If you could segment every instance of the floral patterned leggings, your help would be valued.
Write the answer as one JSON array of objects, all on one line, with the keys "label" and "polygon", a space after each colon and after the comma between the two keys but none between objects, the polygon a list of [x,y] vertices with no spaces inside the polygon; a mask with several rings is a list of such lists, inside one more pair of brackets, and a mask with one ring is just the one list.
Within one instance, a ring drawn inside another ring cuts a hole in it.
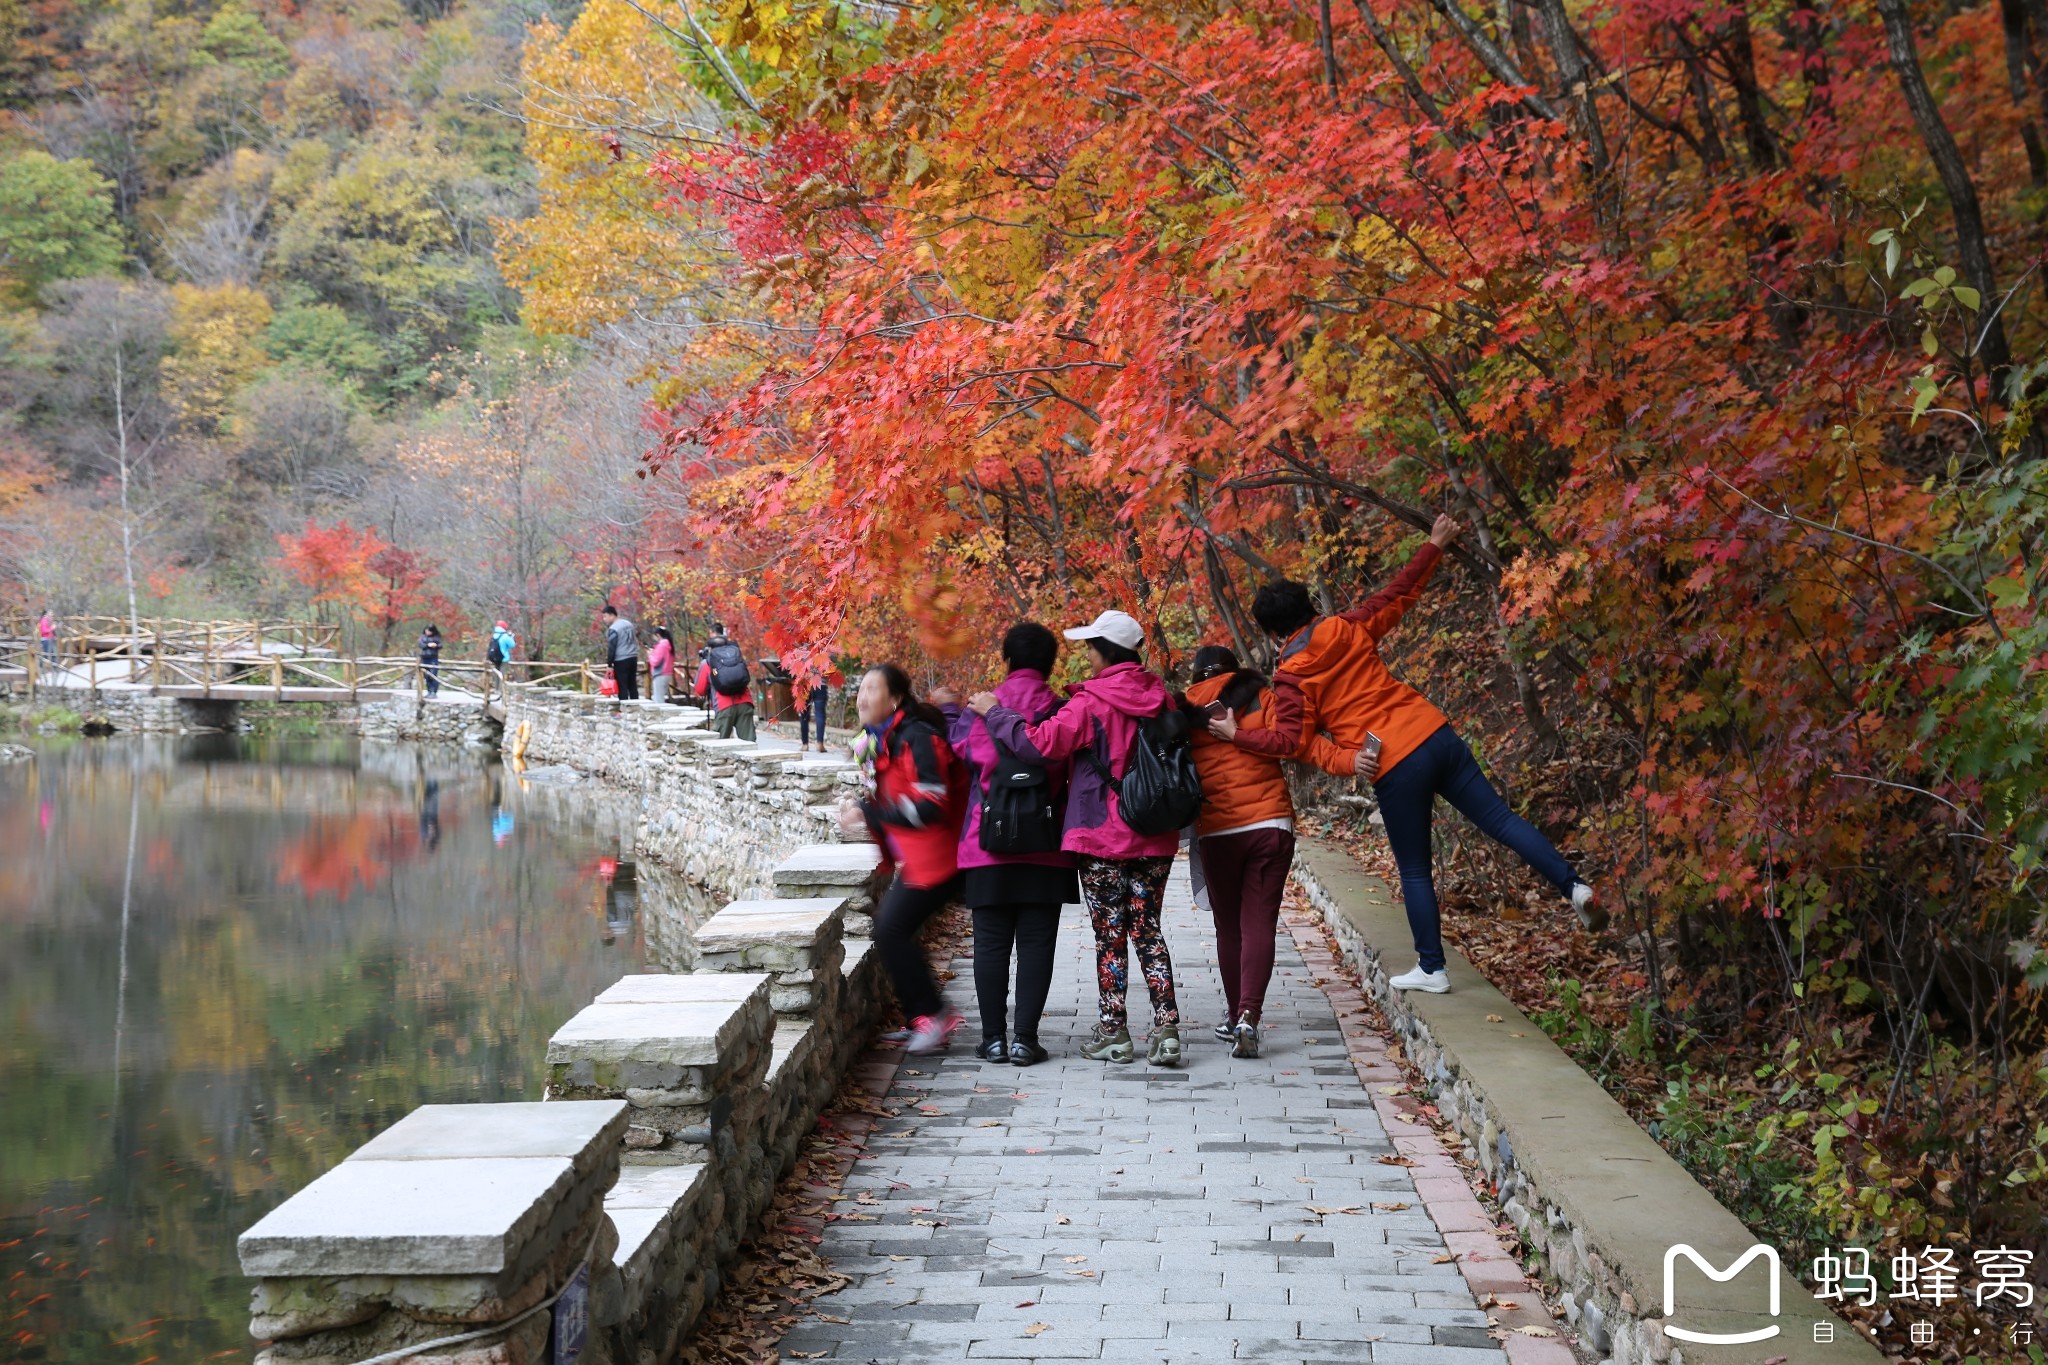
[{"label": "floral patterned leggings", "polygon": [[1089,912],[1097,947],[1100,1021],[1107,1027],[1118,1028],[1126,1025],[1127,943],[1135,946],[1153,1008],[1155,1027],[1179,1023],[1170,956],[1162,931],[1162,898],[1173,861],[1171,856],[1111,859],[1083,856],[1078,860],[1081,891]]}]

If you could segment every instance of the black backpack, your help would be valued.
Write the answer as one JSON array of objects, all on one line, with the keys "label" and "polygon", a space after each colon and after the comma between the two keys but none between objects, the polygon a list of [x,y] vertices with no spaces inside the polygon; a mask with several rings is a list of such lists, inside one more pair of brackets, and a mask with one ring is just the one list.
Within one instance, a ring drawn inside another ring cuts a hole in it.
[{"label": "black backpack", "polygon": [[1055,808],[1052,779],[1044,767],[1026,762],[997,741],[997,760],[986,776],[986,790],[981,803],[978,838],[983,851],[998,854],[1026,854],[1056,852],[1060,849],[1063,827],[1061,813]]},{"label": "black backpack", "polygon": [[490,638],[487,653],[487,662],[489,666],[496,667],[501,666],[505,661],[501,653],[497,635],[493,634]]},{"label": "black backpack", "polygon": [[751,681],[750,674],[739,646],[728,639],[710,646],[706,658],[710,668],[712,687],[720,696],[737,697],[747,694]]},{"label": "black backpack", "polygon": [[1179,831],[1192,822],[1202,802],[1201,785],[1192,756],[1191,728],[1185,714],[1170,706],[1158,715],[1139,719],[1137,732],[1122,779],[1113,778],[1108,766],[1091,747],[1086,755],[1106,784],[1118,793],[1120,818],[1134,833],[1150,836]]}]

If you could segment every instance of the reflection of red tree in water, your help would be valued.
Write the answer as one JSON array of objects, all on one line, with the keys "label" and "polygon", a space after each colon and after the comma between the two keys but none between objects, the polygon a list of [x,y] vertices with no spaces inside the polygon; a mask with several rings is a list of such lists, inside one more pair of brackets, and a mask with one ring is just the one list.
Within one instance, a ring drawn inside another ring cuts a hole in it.
[{"label": "reflection of red tree in water", "polygon": [[421,856],[425,849],[414,821],[390,812],[367,812],[338,816],[317,817],[306,831],[283,845],[278,858],[278,885],[295,887],[308,896],[331,895],[340,900],[382,884],[397,863]]}]

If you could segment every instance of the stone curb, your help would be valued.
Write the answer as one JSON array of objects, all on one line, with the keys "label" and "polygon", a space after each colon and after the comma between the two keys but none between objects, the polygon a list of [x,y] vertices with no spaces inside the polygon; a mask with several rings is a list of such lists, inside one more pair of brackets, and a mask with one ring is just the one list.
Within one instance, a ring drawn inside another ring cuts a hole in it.
[{"label": "stone curb", "polygon": [[[1378,1029],[1355,1030],[1351,1023],[1366,1012],[1362,992],[1337,974],[1341,964],[1323,927],[1290,910],[1283,910],[1283,920],[1315,982],[1331,1003],[1360,1082],[1397,1151],[1408,1158],[1419,1200],[1439,1229],[1477,1303],[1507,1332],[1499,1339],[1511,1365],[1578,1365],[1578,1358],[1543,1308],[1502,1298],[1518,1294],[1534,1299],[1539,1292],[1493,1234],[1494,1222],[1477,1199],[1462,1168],[1445,1151],[1435,1132],[1395,1104],[1395,1095],[1407,1082]],[[1517,1328],[1539,1329],[1534,1335]]]},{"label": "stone curb", "polygon": [[[1680,1257],[1675,1282],[1681,1298],[1669,1313],[1689,1331],[1726,1336],[1778,1329],[1773,1336],[1737,1345],[1674,1340],[1667,1330],[1663,1270],[1679,1243],[1719,1270],[1728,1270],[1760,1243],[1539,1028],[1455,952],[1448,953],[1451,994],[1404,994],[1391,991],[1383,960],[1397,972],[1413,960],[1412,940],[1398,900],[1341,848],[1304,839],[1297,847],[1293,876],[1435,1090],[1438,1110],[1473,1147],[1474,1157],[1494,1182],[1503,1208],[1562,1295],[1568,1317],[1586,1344],[1616,1365],[1753,1365],[1779,1354],[1805,1365],[1877,1365],[1886,1358],[1852,1326],[1821,1308],[1787,1266],[1777,1271],[1778,1314],[1769,1314],[1767,1289],[1756,1270],[1717,1281]],[[1480,1234],[1445,1231],[1451,1246]]]}]

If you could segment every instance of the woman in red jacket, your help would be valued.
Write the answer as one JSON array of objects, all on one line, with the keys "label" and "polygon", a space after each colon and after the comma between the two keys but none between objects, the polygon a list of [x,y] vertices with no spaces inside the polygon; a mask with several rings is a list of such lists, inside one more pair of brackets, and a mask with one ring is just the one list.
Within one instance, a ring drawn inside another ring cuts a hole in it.
[{"label": "woman in red jacket", "polygon": [[842,812],[842,824],[851,833],[864,822],[895,874],[875,913],[873,935],[875,947],[910,1023],[907,1051],[920,1054],[943,1049],[961,1023],[961,1016],[945,1004],[919,941],[921,927],[959,894],[957,847],[966,805],[966,772],[945,737],[946,719],[934,708],[918,700],[904,671],[891,663],[872,667],[861,679],[856,700],[859,718],[874,744],[875,792],[856,812]]}]

